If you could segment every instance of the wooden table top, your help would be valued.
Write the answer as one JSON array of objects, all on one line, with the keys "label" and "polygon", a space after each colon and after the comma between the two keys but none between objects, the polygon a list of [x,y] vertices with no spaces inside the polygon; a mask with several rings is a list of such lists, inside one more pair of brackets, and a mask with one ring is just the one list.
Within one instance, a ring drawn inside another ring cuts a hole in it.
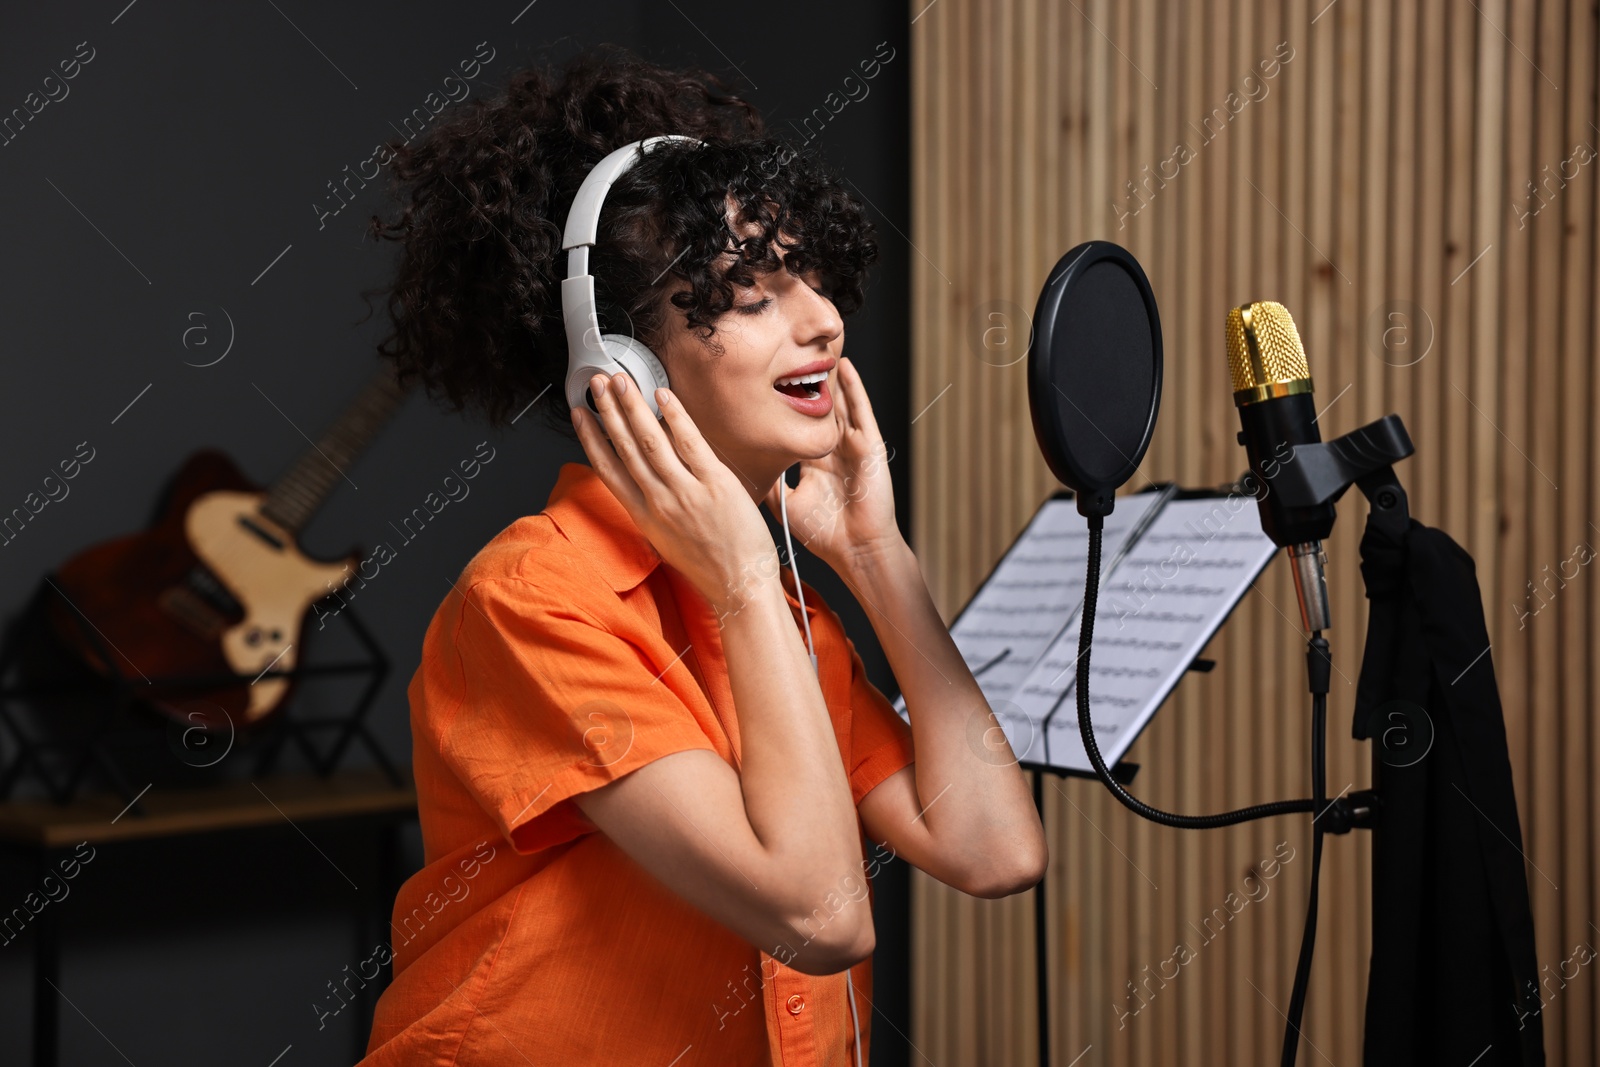
[{"label": "wooden table top", "polygon": [[111,794],[83,794],[65,807],[47,799],[0,803],[0,841],[36,848],[65,848],[85,841],[96,843],[165,837],[286,822],[298,823],[330,818],[415,812],[417,796],[412,782],[398,789],[377,769],[342,771],[322,780],[314,775],[285,775],[198,788],[150,787],[137,799],[144,815],[137,814],[123,797]]}]

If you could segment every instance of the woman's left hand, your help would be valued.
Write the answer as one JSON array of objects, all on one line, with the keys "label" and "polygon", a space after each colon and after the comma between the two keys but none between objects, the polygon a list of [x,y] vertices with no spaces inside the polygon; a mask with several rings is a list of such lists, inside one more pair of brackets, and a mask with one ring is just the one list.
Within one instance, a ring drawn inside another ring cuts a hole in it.
[{"label": "woman's left hand", "polygon": [[[787,492],[788,525],[792,536],[837,572],[845,574],[876,553],[892,549],[904,542],[896,521],[885,447],[862,382],[850,359],[842,357],[838,364],[834,415],[842,430],[839,444],[829,455],[817,460],[802,460],[799,482]],[[779,483],[775,482],[764,500],[770,512],[781,520],[783,514]]]}]

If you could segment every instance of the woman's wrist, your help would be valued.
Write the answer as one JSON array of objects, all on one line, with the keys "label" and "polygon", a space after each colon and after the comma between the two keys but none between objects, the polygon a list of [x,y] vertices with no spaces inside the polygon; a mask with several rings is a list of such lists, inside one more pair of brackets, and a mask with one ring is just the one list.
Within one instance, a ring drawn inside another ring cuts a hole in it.
[{"label": "woman's wrist", "polygon": [[777,573],[767,574],[764,568],[743,572],[737,581],[729,580],[719,596],[706,598],[715,612],[719,629],[723,629],[733,620],[747,613],[752,606],[771,610],[779,616],[786,617],[788,610],[782,583]]},{"label": "woman's wrist", "polygon": [[876,602],[880,601],[879,592],[901,588],[907,579],[922,580],[919,562],[904,538],[897,535],[886,541],[855,549],[845,560],[840,574],[850,586]]}]

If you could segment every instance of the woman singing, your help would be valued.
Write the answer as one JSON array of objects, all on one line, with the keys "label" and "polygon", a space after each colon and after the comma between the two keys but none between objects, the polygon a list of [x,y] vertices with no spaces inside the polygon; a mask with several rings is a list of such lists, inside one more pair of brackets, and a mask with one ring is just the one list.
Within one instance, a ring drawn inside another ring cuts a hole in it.
[{"label": "woman singing", "polygon": [[[471,559],[432,618],[408,692],[425,866],[400,889],[391,926],[394,979],[378,1003],[365,1065],[864,1065],[871,1017],[872,875],[894,855],[972,896],[1001,897],[1037,884],[1046,866],[1045,840],[1021,771],[936,608],[896,521],[885,449],[861,378],[844,352],[843,316],[857,311],[877,248],[860,203],[822,166],[764,137],[760,115],[708,73],[667,71],[610,48],[579,57],[559,73],[521,70],[498,98],[460,105],[414,143],[392,145],[405,210],[373,232],[402,241],[383,353],[455,409],[480,408],[496,426],[533,404],[580,442],[590,464],[565,463],[543,511],[514,520]],[[563,224],[582,179],[610,151],[664,133],[700,139],[658,144],[618,178],[604,200],[590,262],[603,330],[633,336],[658,356],[671,384],[656,394],[659,421],[627,372],[591,379],[598,415],[566,404],[568,352],[560,292]],[[905,694],[909,728],[867,678],[854,644],[812,587],[784,575],[762,503],[860,600]]]}]

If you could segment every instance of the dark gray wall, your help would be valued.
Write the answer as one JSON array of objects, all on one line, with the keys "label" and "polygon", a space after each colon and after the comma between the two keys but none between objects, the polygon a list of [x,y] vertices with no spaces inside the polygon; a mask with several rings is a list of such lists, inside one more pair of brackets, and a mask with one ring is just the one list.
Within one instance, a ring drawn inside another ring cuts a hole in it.
[{"label": "dark gray wall", "polygon": [[[166,479],[193,449],[220,447],[264,484],[318,435],[364,383],[383,322],[369,317],[360,290],[383,283],[393,249],[363,238],[366,216],[387,206],[380,185],[326,219],[327,183],[354,167],[482,41],[495,51],[473,93],[499,85],[515,66],[606,40],[626,44],[661,63],[692,63],[723,73],[767,114],[773,128],[790,131],[885,41],[895,50],[868,94],[811,131],[827,157],[870,202],[885,251],[865,308],[847,327],[894,460],[892,465],[902,523],[908,512],[909,57],[906,9],[831,0],[800,6],[545,0],[524,6],[416,4],[125,2],[33,6],[0,33],[0,115],[22,106],[31,91],[61,95],[60,61],[90,55],[66,91],[0,145],[4,388],[0,389],[0,513],[22,504],[59,462],[87,441],[95,456],[0,554],[0,605],[10,615],[22,606],[45,572],[86,546],[142,528]],[[61,985],[62,1062],[348,1064],[367,1023],[353,1008],[319,1029],[313,1003],[345,965],[361,958],[345,910],[374,877],[371,835],[308,829],[339,870],[289,826],[248,838],[222,836],[150,847],[106,847],[56,908],[66,936]],[[399,553],[352,603],[395,661],[374,712],[383,743],[401,761],[409,758],[405,689],[430,615],[469,556],[515,517],[541,510],[561,462],[584,459],[581,449],[540,430],[531,418],[498,435],[413,397],[305,532],[304,547],[314,556],[370,551],[389,539]],[[881,874],[875,1063],[905,1062],[903,870]],[[0,946],[0,1060],[22,1063],[29,1016],[28,938]],[[479,442],[489,440],[497,458],[412,542],[400,544],[388,523],[411,511]],[[863,613],[821,563],[802,555],[802,572],[843,616],[880,688],[896,691]],[[0,867],[0,911],[21,902],[37,875],[11,857]],[[303,710],[332,710],[349,692],[306,690]],[[420,864],[420,841],[413,832],[402,859],[406,874]]]}]

